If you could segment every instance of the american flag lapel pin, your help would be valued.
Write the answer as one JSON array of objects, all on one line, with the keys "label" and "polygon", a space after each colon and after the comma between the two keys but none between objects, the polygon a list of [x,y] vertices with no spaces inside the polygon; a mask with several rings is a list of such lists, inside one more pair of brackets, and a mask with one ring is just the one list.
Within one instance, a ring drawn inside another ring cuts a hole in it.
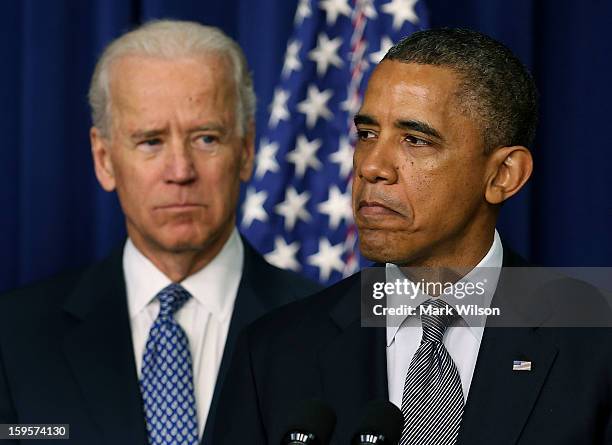
[{"label": "american flag lapel pin", "polygon": [[532,361],[514,360],[513,363],[513,371],[531,371],[532,367]]}]

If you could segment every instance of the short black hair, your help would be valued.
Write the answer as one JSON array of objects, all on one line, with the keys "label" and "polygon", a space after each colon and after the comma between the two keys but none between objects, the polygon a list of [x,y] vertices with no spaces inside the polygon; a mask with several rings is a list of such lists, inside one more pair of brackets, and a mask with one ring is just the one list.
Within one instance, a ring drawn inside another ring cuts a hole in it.
[{"label": "short black hair", "polygon": [[537,92],[534,80],[524,65],[507,47],[488,36],[472,30],[462,29],[439,28],[417,32],[403,39],[392,47],[383,59],[396,61],[446,67],[457,73],[460,79],[458,94],[459,102],[465,112],[471,112],[480,122],[486,152],[490,152],[498,147],[518,145],[528,147],[533,143],[537,124]]}]

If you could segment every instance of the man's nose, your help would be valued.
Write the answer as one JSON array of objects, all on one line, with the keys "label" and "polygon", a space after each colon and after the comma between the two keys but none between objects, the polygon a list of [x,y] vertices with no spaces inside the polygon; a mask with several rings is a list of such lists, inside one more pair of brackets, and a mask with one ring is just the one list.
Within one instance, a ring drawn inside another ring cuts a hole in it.
[{"label": "man's nose", "polygon": [[167,154],[166,177],[167,183],[186,184],[192,182],[196,177],[196,171],[194,161],[194,154],[192,148],[187,144],[182,141],[173,141]]},{"label": "man's nose", "polygon": [[355,153],[355,169],[358,177],[372,183],[381,182],[385,184],[394,184],[398,179],[397,169],[394,162],[395,158],[391,141],[379,140],[375,145],[362,150],[358,149]]}]

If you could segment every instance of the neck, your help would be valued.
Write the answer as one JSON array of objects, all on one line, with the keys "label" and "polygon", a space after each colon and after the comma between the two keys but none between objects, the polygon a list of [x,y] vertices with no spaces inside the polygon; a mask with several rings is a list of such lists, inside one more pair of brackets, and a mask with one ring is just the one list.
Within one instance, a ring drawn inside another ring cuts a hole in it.
[{"label": "neck", "polygon": [[476,227],[456,238],[439,244],[424,255],[400,266],[406,275],[418,280],[423,279],[428,282],[456,282],[469,273],[485,256],[491,247],[494,239],[495,228],[493,223]]},{"label": "neck", "polygon": [[180,282],[207,266],[220,252],[231,235],[233,231],[233,225],[230,225],[229,230],[226,230],[216,238],[211,240],[204,245],[197,248],[190,248],[170,250],[145,242],[140,236],[132,236],[130,233],[130,238],[138,250],[148,259],[165,275],[174,283]]}]

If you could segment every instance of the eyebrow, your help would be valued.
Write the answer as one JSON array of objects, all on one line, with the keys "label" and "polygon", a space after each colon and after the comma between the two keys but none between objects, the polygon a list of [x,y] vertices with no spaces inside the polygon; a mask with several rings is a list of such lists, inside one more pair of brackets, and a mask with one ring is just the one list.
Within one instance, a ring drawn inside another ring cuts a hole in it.
[{"label": "eyebrow", "polygon": [[363,114],[356,114],[354,117],[354,123],[356,126],[361,124],[364,125],[378,125],[378,123],[375,118],[371,116]]},{"label": "eyebrow", "polygon": [[157,137],[163,135],[167,133],[167,129],[152,129],[148,130],[143,130],[137,131],[133,133],[130,135],[130,139],[135,140],[149,139]]},{"label": "eyebrow", "polygon": [[[169,131],[165,128],[160,129],[156,129],[144,130],[136,131],[130,135],[130,139],[134,140],[138,140],[149,139],[165,135]],[[217,131],[222,134],[226,132],[225,128],[221,125],[217,124],[206,124],[199,126],[193,127],[188,130],[191,133],[198,131]]]},{"label": "eyebrow", "polygon": [[224,125],[213,123],[209,123],[211,124],[206,124],[198,126],[193,127],[188,130],[190,133],[198,131],[216,131],[223,134],[227,131]]},{"label": "eyebrow", "polygon": [[444,139],[440,133],[434,128],[428,124],[424,122],[415,120],[400,120],[395,123],[398,128],[410,130],[417,131],[424,134],[438,139],[444,142]]},{"label": "eyebrow", "polygon": [[[395,122],[395,126],[401,129],[417,131],[424,134],[438,139],[444,142],[444,139],[440,133],[440,132],[430,125],[422,121],[414,120],[399,120]],[[365,114],[357,114],[354,118],[355,125],[379,125],[379,122],[372,116]]]}]

